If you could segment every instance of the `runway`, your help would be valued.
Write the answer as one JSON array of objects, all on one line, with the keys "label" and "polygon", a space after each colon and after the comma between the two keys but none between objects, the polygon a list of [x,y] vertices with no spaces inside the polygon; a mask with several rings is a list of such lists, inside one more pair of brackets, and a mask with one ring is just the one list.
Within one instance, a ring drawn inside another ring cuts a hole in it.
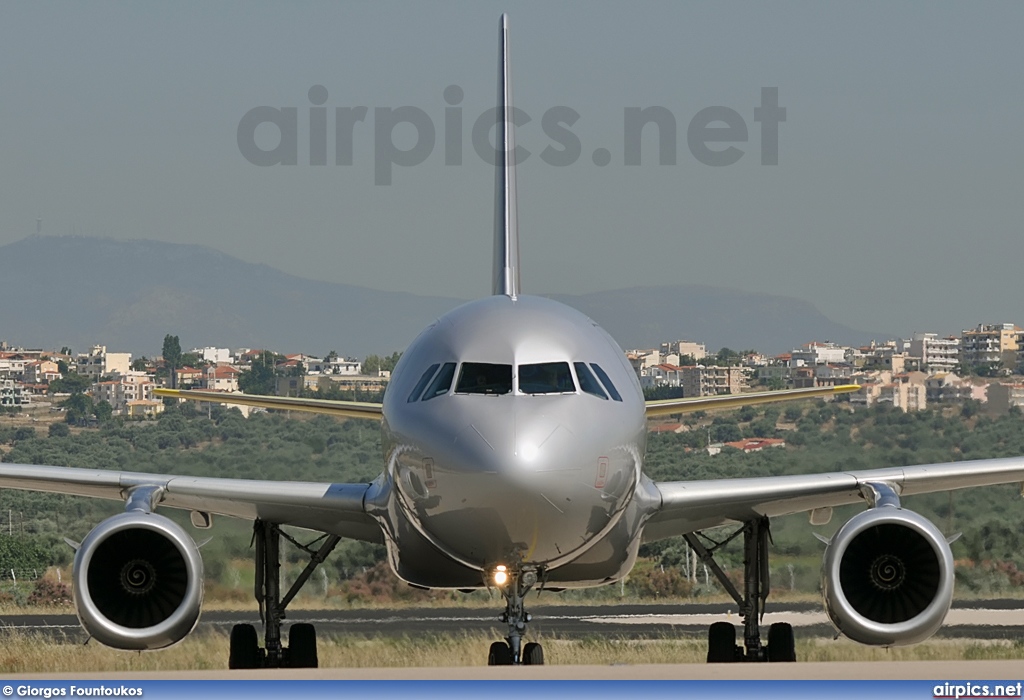
[{"label": "runway", "polygon": [[[640,638],[702,637],[711,623],[722,620],[740,623],[734,604],[718,603],[674,605],[568,605],[532,606],[531,634],[549,638],[575,638],[598,635],[619,638]],[[308,622],[316,625],[319,635],[342,635],[383,636],[489,633],[497,637],[504,636],[497,609],[463,608],[410,608],[406,609],[289,610],[287,622]],[[982,639],[1024,639],[1024,601],[1018,600],[957,601],[937,636],[943,637]],[[70,614],[0,615],[0,630],[40,632],[75,643],[85,642],[86,636],[74,615]],[[791,622],[801,636],[831,636],[834,632],[819,604],[809,603],[782,604],[764,616],[763,625],[778,621]],[[205,611],[200,621],[198,632],[217,630],[227,633],[235,623],[260,624],[257,612]]]},{"label": "runway", "polygon": [[146,680],[379,680],[385,681],[438,680],[506,681],[511,680],[636,680],[641,681],[664,680],[901,680],[955,681],[1000,679],[1004,683],[1024,679],[1024,667],[1019,660],[1009,661],[946,661],[750,664],[677,664],[490,667],[486,666],[393,668],[273,669],[248,671],[120,672],[4,675],[4,680],[26,679],[119,681]]}]

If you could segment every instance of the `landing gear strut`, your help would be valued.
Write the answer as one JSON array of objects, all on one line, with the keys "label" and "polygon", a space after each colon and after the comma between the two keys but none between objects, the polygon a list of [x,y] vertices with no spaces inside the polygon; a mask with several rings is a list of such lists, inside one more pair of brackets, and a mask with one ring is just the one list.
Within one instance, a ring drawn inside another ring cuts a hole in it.
[{"label": "landing gear strut", "polygon": [[[694,532],[683,536],[686,541],[738,605],[743,622],[743,646],[736,645],[736,629],[731,623],[715,622],[710,628],[707,661],[711,663],[720,662],[795,661],[794,638],[791,624],[775,623],[769,629],[767,646],[761,644],[760,623],[770,588],[768,561],[768,547],[770,533],[768,516],[744,522],[742,527],[722,542],[714,544],[709,550]],[[713,554],[741,534],[743,535],[744,559],[743,592],[741,593],[714,559]]]},{"label": "landing gear strut", "polygon": [[532,616],[524,609],[524,597],[537,582],[537,572],[532,570],[515,570],[508,572],[506,584],[498,587],[506,601],[506,610],[498,619],[508,624],[508,634],[505,642],[495,642],[491,644],[488,657],[488,665],[542,665],[544,661],[543,648],[539,643],[532,642],[523,645],[522,640]]},{"label": "landing gear strut", "polygon": [[[303,545],[282,530],[277,524],[257,519],[254,524],[253,537],[255,548],[255,582],[254,591],[264,629],[264,646],[260,649],[255,628],[247,624],[235,625],[231,631],[229,665],[230,669],[288,667],[295,668],[318,667],[315,630],[312,624],[294,623],[289,630],[289,643],[286,648],[282,642],[281,629],[287,607],[318,566],[323,562],[341,538],[334,535],[324,535],[310,545]],[[310,555],[310,561],[285,594],[281,597],[280,566],[280,541],[283,537]],[[311,545],[318,542],[320,546],[314,550]]]}]

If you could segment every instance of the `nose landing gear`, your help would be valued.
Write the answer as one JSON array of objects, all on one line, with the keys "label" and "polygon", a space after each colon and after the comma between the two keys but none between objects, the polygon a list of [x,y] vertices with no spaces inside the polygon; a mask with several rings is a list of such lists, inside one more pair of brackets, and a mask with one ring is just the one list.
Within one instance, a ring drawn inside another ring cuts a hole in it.
[{"label": "nose landing gear", "polygon": [[495,642],[491,644],[488,656],[488,665],[542,665],[545,660],[542,646],[535,642],[523,644],[522,640],[532,616],[524,609],[524,599],[529,590],[538,582],[537,572],[533,570],[515,570],[507,571],[507,578],[504,584],[498,586],[506,602],[506,610],[498,619],[508,624],[508,634],[504,642]]}]

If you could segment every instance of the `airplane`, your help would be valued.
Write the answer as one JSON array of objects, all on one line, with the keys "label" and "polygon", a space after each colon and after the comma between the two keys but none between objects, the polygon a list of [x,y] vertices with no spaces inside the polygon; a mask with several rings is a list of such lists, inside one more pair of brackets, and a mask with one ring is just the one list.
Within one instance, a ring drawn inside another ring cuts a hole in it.
[{"label": "airplane", "polygon": [[[525,640],[531,616],[524,607],[528,591],[605,585],[626,577],[643,542],[682,536],[738,604],[743,623],[741,644],[734,624],[716,621],[708,631],[707,662],[794,662],[794,630],[788,623],[772,623],[763,642],[759,623],[769,594],[768,574],[770,519],[808,511],[812,525],[826,524],[837,505],[866,503],[826,544],[823,573],[824,608],[837,631],[863,644],[887,646],[921,642],[939,629],[952,601],[954,575],[950,541],[932,522],[901,506],[905,495],[1024,481],[1024,458],[1013,458],[775,477],[653,482],[643,471],[648,417],[834,395],[858,389],[854,385],[645,402],[638,379],[618,344],[592,320],[562,303],[521,293],[520,271],[507,14],[500,20],[493,280],[492,295],[459,306],[427,327],[400,357],[381,404],[170,389],[156,390],[163,397],[310,412],[381,422],[384,471],[370,483],[317,483],[211,478],[0,463],[0,487],[122,500],[126,510],[98,524],[76,548],[73,572],[74,602],[81,624],[96,641],[122,650],[160,649],[182,640],[198,623],[202,603],[203,562],[194,538],[157,508],[189,509],[193,527],[209,528],[215,514],[254,521],[255,594],[263,626],[262,647],[254,625],[235,625],[230,634],[229,668],[316,667],[318,660],[315,628],[308,624],[291,624],[286,645],[282,632],[288,604],[342,537],[384,544],[394,573],[413,587],[500,591],[508,634],[488,649],[489,665],[543,664],[543,647]],[[286,591],[279,572],[282,538],[309,553],[309,563]],[[718,565],[714,555],[728,542],[741,537],[745,556],[739,586]],[[724,542],[712,542],[700,533],[729,523],[737,528]],[[282,527],[320,532],[318,539],[303,545]]]}]

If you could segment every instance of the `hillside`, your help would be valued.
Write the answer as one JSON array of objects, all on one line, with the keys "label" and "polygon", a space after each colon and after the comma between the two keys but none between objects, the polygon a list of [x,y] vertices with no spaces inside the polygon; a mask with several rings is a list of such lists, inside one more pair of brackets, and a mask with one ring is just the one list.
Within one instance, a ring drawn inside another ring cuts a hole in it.
[{"label": "hillside", "polygon": [[[463,302],[459,299],[423,296],[306,279],[264,265],[248,263],[211,248],[143,240],[127,241],[81,237],[32,236],[0,248],[0,274],[7,303],[0,305],[0,340],[30,347],[70,347],[80,352],[99,342],[113,350],[154,355],[166,333],[178,334],[184,346],[265,347],[281,351],[323,354],[332,349],[350,357],[403,349],[432,320]],[[812,339],[861,344],[876,336],[832,322],[807,301],[696,285],[681,285],[605,291],[575,296],[552,296],[589,314],[625,347],[647,347],[664,340],[686,338],[706,343],[711,351],[724,346],[781,352]]]}]

